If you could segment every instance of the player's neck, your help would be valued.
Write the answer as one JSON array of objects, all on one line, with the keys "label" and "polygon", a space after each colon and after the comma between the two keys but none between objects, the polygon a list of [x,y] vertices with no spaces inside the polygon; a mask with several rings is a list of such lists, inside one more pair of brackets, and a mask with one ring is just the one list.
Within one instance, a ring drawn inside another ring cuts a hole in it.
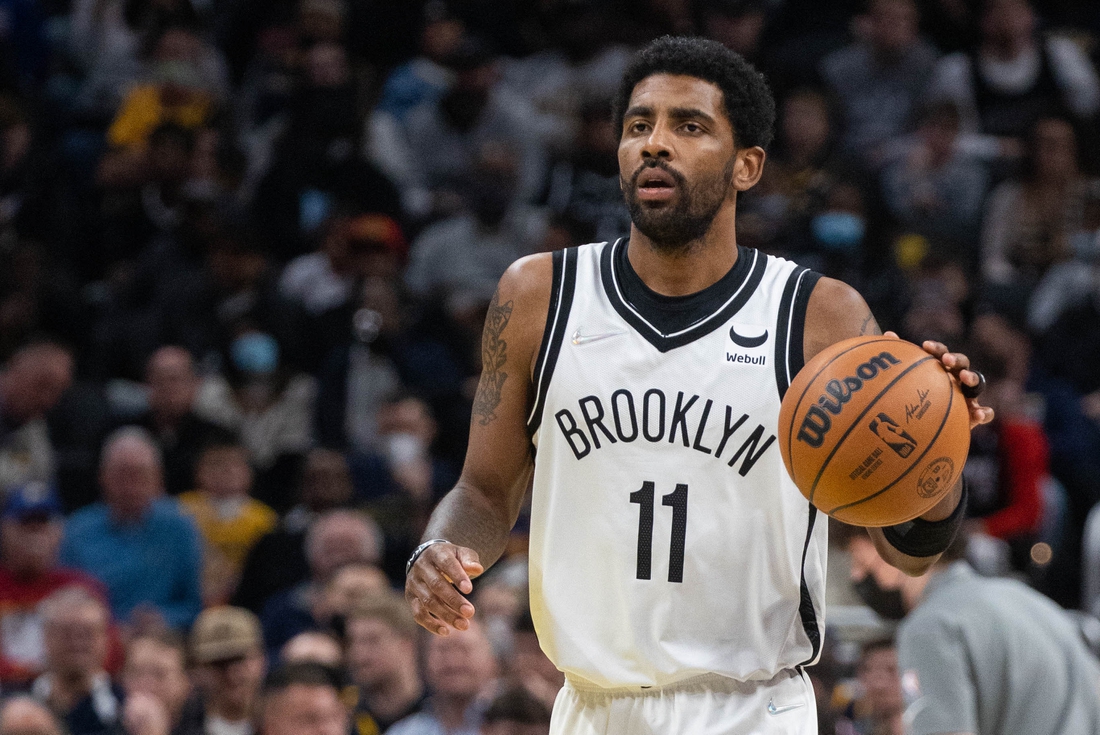
[{"label": "player's neck", "polygon": [[721,212],[704,236],[687,244],[683,248],[672,253],[654,244],[651,240],[632,225],[627,257],[630,265],[647,287],[659,294],[669,296],[681,296],[696,293],[715,283],[728,273],[737,261],[738,253],[734,221],[732,213],[727,218]]}]

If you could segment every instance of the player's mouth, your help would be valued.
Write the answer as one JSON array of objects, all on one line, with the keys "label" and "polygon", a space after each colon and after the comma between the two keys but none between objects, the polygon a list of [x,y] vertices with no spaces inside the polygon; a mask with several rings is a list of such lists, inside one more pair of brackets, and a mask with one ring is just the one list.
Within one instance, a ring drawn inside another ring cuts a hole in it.
[{"label": "player's mouth", "polygon": [[643,170],[637,177],[637,192],[639,200],[656,202],[670,200],[676,193],[677,181],[672,174],[660,168],[655,167]]}]

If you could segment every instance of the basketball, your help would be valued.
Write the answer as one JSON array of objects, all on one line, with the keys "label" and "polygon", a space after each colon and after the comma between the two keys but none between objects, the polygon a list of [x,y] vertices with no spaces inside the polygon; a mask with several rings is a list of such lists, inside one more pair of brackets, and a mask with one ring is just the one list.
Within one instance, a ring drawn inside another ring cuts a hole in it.
[{"label": "basketball", "polygon": [[779,419],[781,455],[791,478],[811,503],[825,513],[847,524],[871,527],[894,525],[916,518],[936,505],[955,483],[967,457],[969,445],[969,412],[964,398],[939,360],[911,342],[880,336],[866,336],[841,341],[823,350],[805,365],[792,382],[783,399]]}]

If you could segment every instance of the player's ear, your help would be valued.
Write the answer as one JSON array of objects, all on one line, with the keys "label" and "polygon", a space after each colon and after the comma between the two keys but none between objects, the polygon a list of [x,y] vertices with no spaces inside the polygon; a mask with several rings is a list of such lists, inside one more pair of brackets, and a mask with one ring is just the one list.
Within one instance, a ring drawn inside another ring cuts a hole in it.
[{"label": "player's ear", "polygon": [[761,177],[766,156],[764,149],[758,146],[753,146],[740,149],[735,154],[734,170],[731,184],[733,189],[737,191],[746,191],[756,184]]}]

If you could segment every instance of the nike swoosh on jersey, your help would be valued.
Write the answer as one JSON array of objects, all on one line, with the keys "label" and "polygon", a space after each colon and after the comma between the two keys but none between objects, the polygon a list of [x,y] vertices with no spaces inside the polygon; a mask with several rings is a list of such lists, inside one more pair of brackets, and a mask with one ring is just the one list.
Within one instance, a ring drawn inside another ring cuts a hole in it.
[{"label": "nike swoosh on jersey", "polygon": [[587,335],[583,335],[579,329],[573,333],[571,340],[572,344],[577,345],[581,345],[625,334],[623,331],[617,331]]},{"label": "nike swoosh on jersey", "polygon": [[733,326],[731,326],[729,332],[730,339],[739,346],[746,348],[754,348],[764,344],[768,337],[768,331],[766,328],[762,335],[752,337],[748,337],[738,334]]},{"label": "nike swoosh on jersey", "polygon": [[770,715],[776,715],[791,711],[805,706],[805,703],[797,703],[778,707],[770,700],[767,706],[767,710]]}]

